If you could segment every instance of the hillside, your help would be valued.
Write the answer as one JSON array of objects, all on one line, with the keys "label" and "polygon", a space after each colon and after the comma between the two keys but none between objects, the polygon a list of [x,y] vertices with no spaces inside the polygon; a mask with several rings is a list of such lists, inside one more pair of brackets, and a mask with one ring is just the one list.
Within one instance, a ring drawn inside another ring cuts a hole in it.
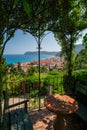
[{"label": "hillside", "polygon": [[81,50],[85,48],[82,44],[77,44],[75,50],[77,53],[78,54]]},{"label": "hillside", "polygon": [[[51,55],[55,55],[59,52],[52,52],[44,51],[39,52],[42,54]],[[38,52],[39,51],[30,51],[26,52],[23,54],[27,55],[36,54],[37,56]]]},{"label": "hillside", "polygon": [[[75,52],[78,54],[79,52],[85,48],[82,44],[77,44],[75,48]],[[58,52],[56,56],[59,56],[61,52],[62,51]]]},{"label": "hillside", "polygon": [[[50,52],[46,51],[42,51],[39,53],[49,55],[60,56],[61,51],[57,52],[52,52],[54,51]],[[84,50],[84,46],[81,44],[77,44],[75,50],[77,53],[78,54],[83,48]],[[38,54],[38,51],[28,51],[23,54],[25,55],[37,54],[36,55]]]}]

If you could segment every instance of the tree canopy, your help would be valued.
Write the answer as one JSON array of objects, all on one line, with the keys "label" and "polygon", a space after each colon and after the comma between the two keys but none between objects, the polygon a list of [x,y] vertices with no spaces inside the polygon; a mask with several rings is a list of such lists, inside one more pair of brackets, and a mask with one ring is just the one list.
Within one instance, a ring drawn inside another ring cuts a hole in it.
[{"label": "tree canopy", "polygon": [[83,10],[83,5],[81,1],[79,0],[78,1],[74,0],[72,2],[72,0],[70,1],[66,1],[63,5],[62,2],[64,2],[65,1],[61,1],[61,6],[60,16],[59,16],[55,27],[57,31],[58,28],[58,32],[54,32],[56,40],[58,41],[62,48],[62,53],[65,58],[67,62],[68,74],[70,78],[70,75],[72,75],[73,63],[74,53],[73,53],[75,45],[75,44],[77,40],[80,36],[81,35],[81,31],[85,29],[87,26],[87,21],[84,21],[84,14],[86,11],[86,9]]}]

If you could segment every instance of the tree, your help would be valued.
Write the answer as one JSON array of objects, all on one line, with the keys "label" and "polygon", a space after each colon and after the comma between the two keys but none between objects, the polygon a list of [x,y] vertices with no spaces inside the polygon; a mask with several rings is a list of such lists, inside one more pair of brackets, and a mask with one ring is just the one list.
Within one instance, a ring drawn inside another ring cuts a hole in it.
[{"label": "tree", "polygon": [[1,123],[2,109],[2,95],[3,97],[2,93],[3,95],[2,88],[4,81],[5,83],[5,78],[4,77],[6,74],[7,69],[5,59],[3,57],[0,61],[0,126],[1,128]]},{"label": "tree", "polygon": [[86,50],[87,48],[87,34],[85,34],[85,36],[83,38],[83,44],[85,47]]},{"label": "tree", "polygon": [[[0,20],[1,18],[0,23],[0,85],[1,83],[0,88],[0,95],[2,95],[3,87],[3,80],[5,76],[6,72],[6,66],[5,62],[3,58],[3,53],[6,45],[9,40],[13,37],[15,32],[21,25],[22,24],[22,25],[24,24],[20,22],[22,21],[20,19],[22,16],[22,12],[23,14],[24,10],[27,10],[24,7],[24,6],[26,2],[24,2],[25,0],[24,1],[20,1],[20,2],[17,0],[13,1],[15,0],[3,0],[1,1],[0,2]],[[0,96],[0,124],[1,122],[1,104],[2,96]]]},{"label": "tree", "polygon": [[82,42],[85,48],[86,49],[81,50],[77,56],[76,55],[75,62],[75,69],[85,69],[86,68],[87,70],[87,59],[86,61],[87,55],[87,33],[86,33],[83,38],[83,41]]},{"label": "tree", "polygon": [[35,74],[36,68],[34,66],[30,66],[30,68],[28,70],[28,74],[31,76]]},{"label": "tree", "polygon": [[[34,1],[30,0],[31,1],[23,0],[8,0],[4,0],[0,2],[0,33],[0,69],[1,69],[0,73],[1,77],[0,77],[1,82],[2,82],[3,75],[3,64],[5,68],[5,66],[3,62],[3,54],[5,47],[8,42],[14,35],[16,30],[19,29],[25,30],[26,27],[30,33],[32,29],[32,34],[37,37],[37,36],[41,36],[43,33],[44,32],[43,29],[47,23],[43,22],[44,19],[45,22],[45,17],[47,22],[48,18],[49,18],[48,13],[46,15],[45,9],[47,10],[50,6],[49,2],[54,4],[56,0],[53,1],[53,0],[35,0]],[[0,90],[2,90],[3,89],[1,85],[1,87]],[[1,109],[1,103],[0,105],[0,111]],[[1,94],[3,93],[0,91],[0,95]],[[39,29],[40,29],[40,31],[36,31]],[[38,25],[38,21],[39,19],[39,23]],[[43,20],[41,19],[43,18]],[[41,29],[42,27],[42,31]],[[43,26],[42,24],[43,23]],[[39,32],[41,33],[38,33]],[[6,71],[5,72],[6,74]]]},{"label": "tree", "polygon": [[[1,103],[2,99],[2,95],[3,87],[2,88],[3,84],[3,81],[6,74],[6,66],[5,59],[2,58],[4,57],[2,57],[5,46],[7,42],[13,34],[12,30],[10,31],[8,31],[9,20],[8,13],[10,13],[8,10],[7,4],[6,3],[8,2],[4,1],[1,1],[0,4],[0,19],[1,17],[0,24],[0,96],[1,94],[0,99],[0,126],[1,124],[2,109]],[[10,33],[11,31],[11,35]],[[10,7],[9,8],[10,10]]]},{"label": "tree", "polygon": [[65,58],[65,59],[67,62],[67,67],[68,77],[69,81],[68,86],[70,86],[71,82],[71,80],[70,80],[72,76],[73,67],[74,63],[74,49],[76,41],[80,36],[81,31],[86,28],[87,24],[87,22],[85,21],[83,21],[83,17],[82,16],[84,15],[85,9],[83,13],[83,11],[82,4],[80,0],[76,1],[76,0],[71,1],[67,0],[65,3],[64,0],[63,0],[61,1],[60,2],[61,5],[60,10],[60,15],[58,16],[58,20],[57,20],[55,25],[54,30],[55,37],[59,44],[61,45],[62,49],[62,54]]},{"label": "tree", "polygon": [[83,44],[85,47],[86,48],[80,51],[80,52],[76,58],[76,64],[79,69],[80,66],[81,69],[85,69],[86,68],[87,70],[87,59],[86,61],[87,57],[87,34],[85,34],[85,36],[83,38]]},{"label": "tree", "polygon": [[[29,16],[26,16],[26,20],[27,18],[29,22],[30,15],[32,17],[33,15],[33,19],[31,21],[33,22],[29,23],[26,23],[25,26],[22,26],[21,29],[25,32],[32,34],[36,40],[38,47],[38,73],[39,71],[38,76],[38,77],[39,87],[38,85],[39,91],[39,97],[40,95],[40,81],[41,83],[40,78],[40,55],[41,43],[43,39],[43,38],[49,33],[45,34],[45,31],[49,29],[50,27],[51,29],[51,26],[49,27],[50,22],[54,15],[50,13],[54,10],[55,13],[54,7],[55,9],[56,5],[56,2],[57,4],[56,0],[42,0],[44,1],[38,0],[34,0],[33,2],[31,1],[28,2],[29,6],[30,4],[30,9],[31,11]],[[40,108],[40,100],[39,102],[39,110]]]}]

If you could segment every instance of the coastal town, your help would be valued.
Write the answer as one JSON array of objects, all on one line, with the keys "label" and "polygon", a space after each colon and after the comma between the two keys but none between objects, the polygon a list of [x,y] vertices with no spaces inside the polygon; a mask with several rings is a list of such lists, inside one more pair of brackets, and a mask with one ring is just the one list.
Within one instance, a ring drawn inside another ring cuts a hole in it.
[{"label": "coastal town", "polygon": [[[57,57],[53,57],[49,59],[44,59],[40,60],[40,66],[43,67],[44,66],[47,70],[56,68],[57,69],[62,69],[64,67],[65,63],[64,58],[62,57],[55,56]],[[34,66],[38,66],[38,61],[33,61],[31,62],[26,62],[20,63],[21,69],[25,72],[27,72],[27,69],[28,71],[31,65]],[[17,66],[18,68],[18,63],[14,64],[15,69]]]}]

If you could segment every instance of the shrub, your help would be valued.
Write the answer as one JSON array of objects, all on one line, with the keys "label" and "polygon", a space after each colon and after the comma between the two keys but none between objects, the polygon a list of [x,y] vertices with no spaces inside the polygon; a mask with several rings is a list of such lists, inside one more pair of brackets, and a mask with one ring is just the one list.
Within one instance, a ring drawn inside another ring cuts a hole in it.
[{"label": "shrub", "polygon": [[77,81],[78,81],[83,84],[86,85],[87,85],[87,70],[81,70],[73,72],[73,78]]}]

